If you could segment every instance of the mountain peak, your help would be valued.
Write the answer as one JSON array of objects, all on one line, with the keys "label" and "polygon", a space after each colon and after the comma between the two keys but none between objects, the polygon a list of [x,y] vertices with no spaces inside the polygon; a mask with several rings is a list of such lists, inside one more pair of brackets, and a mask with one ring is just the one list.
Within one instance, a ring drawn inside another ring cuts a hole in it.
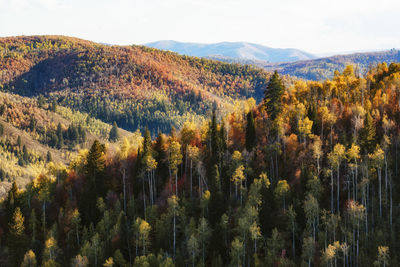
[{"label": "mountain peak", "polygon": [[163,50],[167,50],[181,54],[190,56],[203,57],[213,57],[217,56],[227,58],[246,60],[251,60],[273,62],[291,62],[301,60],[314,59],[316,56],[298,49],[286,48],[285,49],[279,48],[273,48],[263,45],[245,42],[222,42],[209,44],[199,43],[181,42],[170,40],[164,40],[145,44],[147,46]]}]

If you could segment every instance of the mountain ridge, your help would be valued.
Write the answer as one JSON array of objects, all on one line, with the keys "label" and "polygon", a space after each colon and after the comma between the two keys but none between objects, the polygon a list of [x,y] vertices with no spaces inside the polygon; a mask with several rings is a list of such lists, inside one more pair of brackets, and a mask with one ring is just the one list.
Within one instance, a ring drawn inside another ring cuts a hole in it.
[{"label": "mountain ridge", "polygon": [[269,62],[288,62],[292,61],[316,58],[315,56],[310,53],[294,48],[274,48],[258,44],[246,42],[223,42],[207,44],[205,43],[180,42],[172,40],[163,40],[144,44],[146,46],[163,50],[167,50],[181,54],[186,55],[200,57],[220,56],[243,59],[268,61]]}]

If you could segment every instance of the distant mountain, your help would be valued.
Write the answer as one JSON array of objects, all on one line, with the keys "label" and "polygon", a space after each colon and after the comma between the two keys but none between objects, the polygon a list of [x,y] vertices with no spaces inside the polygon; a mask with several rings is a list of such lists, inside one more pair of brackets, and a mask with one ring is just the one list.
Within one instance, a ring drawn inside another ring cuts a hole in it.
[{"label": "distant mountain", "polygon": [[329,57],[286,63],[272,63],[264,64],[255,63],[254,65],[260,66],[267,70],[278,70],[280,73],[311,80],[324,80],[333,77],[335,70],[342,71],[348,65],[353,65],[357,67],[360,74],[365,74],[370,66],[385,62],[389,64],[393,62],[400,62],[400,51],[395,49],[385,51],[373,52],[357,53],[345,55],[338,55]]},{"label": "distant mountain", "polygon": [[235,60],[250,60],[272,62],[290,62],[317,58],[314,55],[297,49],[287,48],[289,49],[273,48],[256,44],[244,42],[224,42],[212,44],[188,43],[173,41],[157,41],[159,42],[148,43],[144,46],[175,52],[184,55],[199,57],[220,58],[229,58]]}]

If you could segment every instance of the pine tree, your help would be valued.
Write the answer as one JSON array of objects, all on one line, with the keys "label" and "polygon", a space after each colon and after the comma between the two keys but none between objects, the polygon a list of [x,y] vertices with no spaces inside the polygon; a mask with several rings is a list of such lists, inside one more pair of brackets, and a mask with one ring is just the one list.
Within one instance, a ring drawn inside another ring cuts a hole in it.
[{"label": "pine tree", "polygon": [[58,150],[62,148],[64,144],[64,140],[62,128],[61,124],[60,122],[57,126],[56,134],[57,138],[58,141],[56,146]]},{"label": "pine tree", "polygon": [[256,145],[256,136],[254,120],[254,116],[252,111],[250,111],[247,115],[246,134],[246,140],[245,138],[246,144],[246,150],[250,152],[251,152]]},{"label": "pine tree", "polygon": [[17,145],[19,149],[21,149],[22,143],[21,136],[18,136],[17,139]]},{"label": "pine tree", "polygon": [[211,234],[211,231],[208,225],[208,223],[207,221],[204,217],[200,219],[198,229],[199,237],[199,241],[200,239],[202,250],[201,248],[202,254],[202,261],[204,267],[205,259],[206,245]]},{"label": "pine tree", "polygon": [[20,202],[19,191],[16,183],[15,180],[12,184],[11,189],[9,190],[7,198],[5,202],[6,213],[7,217],[7,221],[11,221],[12,217],[13,214],[16,207],[19,206]]},{"label": "pine tree", "polygon": [[275,71],[271,77],[268,83],[265,91],[264,104],[266,108],[267,112],[269,116],[272,121],[276,118],[281,111],[282,108],[281,103],[281,98],[284,92],[285,88],[285,87],[277,71]]},{"label": "pine tree", "polygon": [[143,158],[144,158],[149,154],[147,153],[151,153],[152,149],[152,141],[150,132],[148,128],[146,126],[143,142]]},{"label": "pine tree", "polygon": [[17,207],[14,212],[12,220],[9,224],[9,235],[8,244],[10,252],[9,254],[10,258],[10,263],[14,266],[20,266],[21,263],[26,250],[26,243],[27,238],[25,234],[24,217],[19,207]]},{"label": "pine tree", "polygon": [[213,109],[212,118],[210,126],[210,130],[211,146],[210,150],[211,156],[211,166],[214,166],[214,164],[218,164],[219,166],[220,158],[220,147],[221,149],[219,137],[221,137],[220,136],[218,132],[218,127],[216,115],[216,109]]},{"label": "pine tree", "polygon": [[115,120],[110,131],[109,136],[109,140],[113,142],[116,142],[119,138],[118,128],[116,123]]},{"label": "pine tree", "polygon": [[98,218],[98,212],[96,208],[97,199],[105,194],[104,190],[105,186],[104,176],[105,162],[105,146],[95,139],[87,156],[86,163],[84,170],[85,170],[86,180],[84,200],[80,203],[83,207],[82,215],[84,216],[84,221],[87,222],[95,220],[94,218]]},{"label": "pine tree", "polygon": [[199,247],[198,241],[195,235],[193,233],[188,240],[188,244],[187,246],[188,252],[191,256],[192,266],[194,267],[195,265],[195,259],[198,253]]},{"label": "pine tree", "polygon": [[[181,147],[180,143],[171,139],[168,154],[168,160],[170,172],[171,179],[172,179],[172,175],[175,176],[175,193],[178,197],[178,170],[179,166],[182,162],[182,158]],[[172,180],[171,183],[172,185]]]},{"label": "pine tree", "polygon": [[50,151],[48,151],[46,157],[46,162],[51,162],[52,160],[52,155]]},{"label": "pine tree", "polygon": [[362,150],[363,153],[373,153],[374,150],[376,145],[376,135],[375,126],[372,117],[368,112],[364,120],[364,126],[360,131],[359,138],[360,136],[360,143]]},{"label": "pine tree", "polygon": [[29,128],[31,132],[35,131],[37,122],[36,123],[36,119],[32,117],[30,120]]},{"label": "pine tree", "polygon": [[27,149],[25,145],[23,145],[23,150],[22,148],[23,155],[23,159],[26,164],[29,160],[29,155]]},{"label": "pine tree", "polygon": [[57,103],[54,99],[49,106],[50,111],[55,112],[56,112],[57,108]]}]

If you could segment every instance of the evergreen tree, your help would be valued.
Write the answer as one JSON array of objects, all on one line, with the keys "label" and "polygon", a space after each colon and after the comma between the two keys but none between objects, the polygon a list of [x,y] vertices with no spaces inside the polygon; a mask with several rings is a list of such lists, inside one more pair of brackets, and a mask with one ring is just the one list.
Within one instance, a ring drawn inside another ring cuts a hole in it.
[{"label": "evergreen tree", "polygon": [[25,145],[23,145],[23,150],[22,148],[23,155],[23,159],[25,163],[28,163],[29,159],[29,155],[27,149]]},{"label": "evergreen tree", "polygon": [[13,214],[16,207],[19,206],[20,202],[20,194],[16,183],[15,180],[12,184],[11,188],[8,193],[7,200],[6,198],[5,205],[6,216],[7,221],[11,221],[12,217]]},{"label": "evergreen tree", "polygon": [[113,142],[116,142],[119,138],[118,128],[116,123],[115,120],[110,131],[109,136],[109,140]]},{"label": "evergreen tree", "polygon": [[50,151],[48,151],[46,155],[46,162],[51,162],[52,160],[52,155]]},{"label": "evergreen tree", "polygon": [[96,221],[99,215],[96,207],[97,199],[105,194],[104,190],[105,186],[104,174],[105,164],[105,146],[95,139],[87,156],[85,168],[86,182],[86,190],[82,202],[80,203],[83,207],[84,212],[82,212],[83,217],[85,222]]},{"label": "evergreen tree", "polygon": [[30,120],[29,128],[32,133],[36,128],[36,123],[37,125],[36,119],[32,117]]},{"label": "evergreen tree", "polygon": [[57,146],[56,144],[57,149],[61,149],[62,148],[64,144],[64,140],[62,128],[61,124],[60,122],[57,126],[56,134],[57,138]]},{"label": "evergreen tree", "polygon": [[25,234],[24,217],[19,207],[17,207],[14,212],[12,220],[9,225],[9,232],[8,245],[10,249],[10,262],[12,266],[19,267],[21,263],[26,250],[26,243],[27,238]]},{"label": "evergreen tree", "polygon": [[17,139],[17,145],[19,149],[21,149],[22,143],[21,136],[18,136]]},{"label": "evergreen tree", "polygon": [[246,140],[245,138],[246,144],[246,150],[250,152],[251,152],[256,145],[256,136],[254,120],[254,116],[252,111],[250,111],[247,115],[246,134]]},{"label": "evergreen tree", "polygon": [[6,107],[6,106],[7,105],[4,104],[0,105],[0,116],[1,116],[5,113]]},{"label": "evergreen tree", "polygon": [[266,108],[267,112],[269,116],[272,121],[276,118],[281,111],[282,108],[281,103],[281,98],[284,92],[285,88],[285,87],[277,71],[275,71],[271,77],[268,83],[265,91],[264,104]]},{"label": "evergreen tree", "polygon": [[147,164],[145,162],[149,156],[152,156],[152,141],[150,132],[146,126],[145,130],[143,142],[142,152],[141,155],[142,153],[141,159],[142,157],[142,161],[141,163],[143,166]]},{"label": "evergreen tree", "polygon": [[57,108],[57,104],[56,100],[53,100],[49,106],[50,111],[55,112],[56,112]]},{"label": "evergreen tree", "polygon": [[216,115],[216,109],[213,109],[212,118],[210,126],[210,130],[211,146],[210,150],[211,156],[211,166],[214,166],[214,164],[219,164],[220,160],[220,142],[219,138],[220,136],[218,132],[218,127]]},{"label": "evergreen tree", "polygon": [[376,144],[376,132],[374,123],[372,117],[369,112],[368,112],[365,117],[364,121],[364,125],[360,132],[359,137],[360,135],[360,144],[363,152],[366,153],[371,153],[374,151]]}]

